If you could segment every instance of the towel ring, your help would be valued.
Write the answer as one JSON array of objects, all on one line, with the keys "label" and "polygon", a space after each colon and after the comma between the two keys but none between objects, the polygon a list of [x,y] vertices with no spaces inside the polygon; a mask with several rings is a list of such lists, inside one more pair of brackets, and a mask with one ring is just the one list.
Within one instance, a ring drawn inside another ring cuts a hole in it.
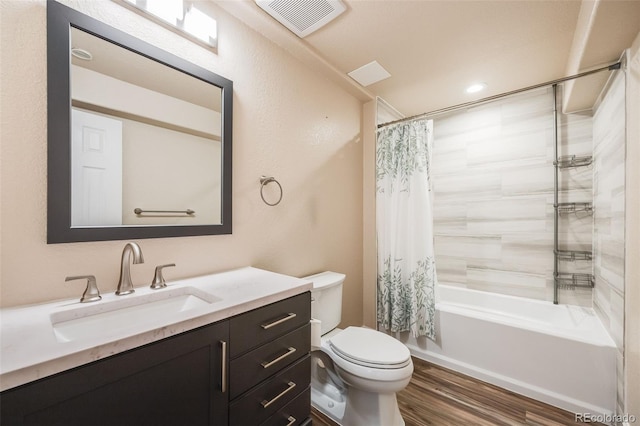
[{"label": "towel ring", "polygon": [[[281,184],[273,177],[268,177],[263,175],[260,179],[261,186],[260,190],[260,194],[262,199],[264,203],[270,206],[274,206],[278,205],[281,201],[283,197],[283,190]],[[279,199],[274,203],[269,203],[265,198],[263,192],[265,186],[271,182],[275,182],[278,185],[280,193]]]}]

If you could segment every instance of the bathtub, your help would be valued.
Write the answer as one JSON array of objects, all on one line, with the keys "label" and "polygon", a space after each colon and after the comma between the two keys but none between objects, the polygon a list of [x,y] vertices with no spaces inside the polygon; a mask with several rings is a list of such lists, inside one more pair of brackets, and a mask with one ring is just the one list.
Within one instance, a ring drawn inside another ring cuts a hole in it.
[{"label": "bathtub", "polygon": [[439,301],[436,306],[436,342],[423,338],[414,339],[409,333],[401,333],[396,336],[407,345],[414,356],[575,413],[586,413],[610,415],[615,411],[616,391],[616,346],[592,309],[495,294],[439,284],[437,291]]}]

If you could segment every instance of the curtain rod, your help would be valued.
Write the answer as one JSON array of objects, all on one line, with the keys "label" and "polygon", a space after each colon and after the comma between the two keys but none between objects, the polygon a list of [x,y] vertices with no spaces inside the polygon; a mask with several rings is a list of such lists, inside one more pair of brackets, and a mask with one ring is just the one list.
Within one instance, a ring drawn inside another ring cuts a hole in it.
[{"label": "curtain rod", "polygon": [[531,90],[543,87],[550,86],[560,83],[600,72],[606,70],[610,71],[620,69],[622,62],[618,61],[610,65],[566,77],[561,78],[543,83],[499,94],[473,101],[468,102],[424,113],[377,125],[377,129],[402,122],[409,121],[421,118],[453,111],[464,108],[484,103],[512,95]]}]

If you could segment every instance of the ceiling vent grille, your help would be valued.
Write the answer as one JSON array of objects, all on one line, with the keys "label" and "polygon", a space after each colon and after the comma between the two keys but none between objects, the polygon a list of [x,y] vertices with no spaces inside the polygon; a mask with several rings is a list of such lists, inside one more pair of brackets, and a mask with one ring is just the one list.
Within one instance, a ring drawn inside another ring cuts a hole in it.
[{"label": "ceiling vent grille", "polygon": [[339,0],[255,0],[257,5],[298,36],[302,38],[317,30],[334,19],[346,10],[345,5]]}]

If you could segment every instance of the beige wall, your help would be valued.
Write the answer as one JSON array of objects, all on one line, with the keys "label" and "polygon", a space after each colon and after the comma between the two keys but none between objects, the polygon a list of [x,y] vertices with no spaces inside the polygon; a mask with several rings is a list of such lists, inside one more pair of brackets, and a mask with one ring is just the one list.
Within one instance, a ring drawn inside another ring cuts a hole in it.
[{"label": "beige wall", "polygon": [[376,232],[376,154],[377,100],[366,102],[363,108],[363,235],[363,325],[372,328],[376,328],[377,294],[377,255]]},{"label": "beige wall", "polygon": [[626,188],[626,239],[625,298],[625,350],[624,354],[625,364],[626,403],[624,408],[626,412],[640,418],[640,261],[640,195],[638,189],[640,185],[640,145],[640,32],[630,50],[627,77],[626,110],[627,118],[626,123],[627,127]]},{"label": "beige wall", "polygon": [[[139,240],[147,263],[131,268],[135,285],[146,285],[152,278],[155,265],[171,262],[178,264],[165,276],[168,280],[249,265],[298,276],[329,269],[346,273],[344,324],[362,324],[362,179],[361,106],[360,102],[221,10],[218,15],[219,41],[218,55],[211,53],[109,1],[64,2],[123,30],[234,81],[233,235]],[[46,11],[44,0],[3,0],[1,6],[1,135],[0,254],[2,307],[80,296],[82,290],[78,284],[63,282],[66,275],[95,274],[102,292],[115,291],[123,241],[46,245]],[[284,188],[284,199],[278,207],[267,207],[259,197],[259,177],[264,174],[276,176]]]},{"label": "beige wall", "polygon": [[[178,131],[127,119],[121,119],[123,126],[123,154],[122,223],[130,225],[169,224],[195,225],[220,223],[221,213],[221,189],[222,159],[221,142]],[[172,215],[168,217],[161,215],[136,215],[134,212],[135,207],[150,210],[195,210],[195,215]]]}]

